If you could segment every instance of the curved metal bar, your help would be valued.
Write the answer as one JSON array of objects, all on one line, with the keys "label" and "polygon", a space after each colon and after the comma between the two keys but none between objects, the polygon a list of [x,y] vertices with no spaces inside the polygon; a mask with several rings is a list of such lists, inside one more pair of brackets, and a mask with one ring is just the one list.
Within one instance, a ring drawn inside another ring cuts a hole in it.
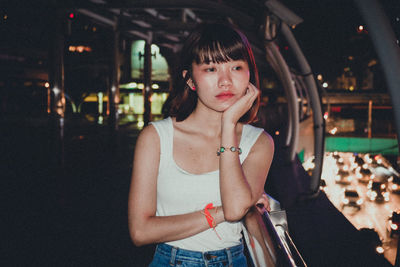
[{"label": "curved metal bar", "polygon": [[[310,97],[308,92],[307,87],[303,79],[304,79],[304,75],[301,75],[292,69],[292,76],[295,82],[295,86],[299,96],[299,108],[300,122],[304,121],[306,119],[310,116],[311,112]],[[304,108],[305,106],[306,110],[304,112]],[[305,103],[307,103],[306,107]]]},{"label": "curved metal bar", "polygon": [[[307,266],[291,239],[288,233],[283,226],[279,225],[274,225],[268,213],[264,212],[265,213],[261,216],[267,231],[275,246],[274,250],[278,254],[274,256],[277,258],[276,266],[282,266],[289,267],[302,266],[306,267]],[[283,236],[281,237],[277,231],[277,227],[282,229]],[[286,237],[289,236],[289,239]]]},{"label": "curved metal bar", "polygon": [[285,238],[288,244],[290,251],[292,251],[293,257],[295,260],[295,262],[299,262],[298,267],[301,263],[301,266],[307,266],[304,260],[294,243],[288,231],[285,231]]},{"label": "curved metal bar", "polygon": [[299,108],[299,120],[302,121],[304,116],[304,111],[303,113],[304,105],[304,98],[303,89],[299,81],[299,77],[293,73],[292,74],[292,78],[295,84],[296,91],[298,96]]},{"label": "curved metal bar", "polygon": [[324,148],[324,126],[323,115],[321,106],[321,102],[314,77],[312,74],[312,71],[307,61],[291,31],[287,24],[283,23],[281,29],[281,30],[293,52],[298,62],[301,72],[309,75],[305,75],[305,82],[307,85],[310,98],[310,104],[312,108],[313,112],[314,132],[314,147],[315,163],[315,167],[312,173],[310,184],[310,193],[317,193],[319,190],[320,178],[322,171]]},{"label": "curved metal bar", "polygon": [[217,11],[221,15],[230,17],[234,19],[238,19],[243,22],[243,25],[253,25],[255,18],[241,11],[219,1],[201,0],[193,0],[189,1],[185,0],[171,0],[167,1],[163,0],[127,0],[125,1],[118,1],[110,3],[107,2],[103,4],[96,4],[92,3],[88,4],[80,4],[84,7],[111,8],[123,8],[127,10],[158,8],[168,9],[181,8],[191,8]]},{"label": "curved metal bar", "polygon": [[[274,49],[274,45],[270,44],[266,45],[266,50],[267,60],[271,65],[273,69],[281,81],[282,81],[285,93],[285,95],[288,95],[287,90],[287,86],[284,81],[285,81],[284,75],[280,65],[277,60],[275,54],[277,54],[272,51]],[[285,147],[289,147],[292,135],[293,122],[290,111],[291,107],[288,103],[288,116],[287,127],[284,144]]]},{"label": "curved metal bar", "polygon": [[[293,161],[295,157],[299,134],[299,115],[296,89],[293,82],[289,68],[286,62],[281,54],[277,48],[275,42],[266,42],[267,57],[271,58],[270,61],[276,64],[276,66],[273,66],[280,78],[284,88],[287,100],[288,108],[289,119],[288,124],[288,132],[286,138],[285,144],[288,148],[288,160]],[[265,38],[270,39],[268,28],[269,27],[265,27]],[[267,17],[266,26],[268,23],[268,19]]]},{"label": "curved metal bar", "polygon": [[305,113],[305,117],[304,119],[308,118],[308,117],[311,113],[312,109],[311,111],[310,98],[310,96],[308,92],[307,87],[304,81],[304,76],[298,76],[298,79],[299,83],[304,90],[305,96],[306,96],[307,106]]}]

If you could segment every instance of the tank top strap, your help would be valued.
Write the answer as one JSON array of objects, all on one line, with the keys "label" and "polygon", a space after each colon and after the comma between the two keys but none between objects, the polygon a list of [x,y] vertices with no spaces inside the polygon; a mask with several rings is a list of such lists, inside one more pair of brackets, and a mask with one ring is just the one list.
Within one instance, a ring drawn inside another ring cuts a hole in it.
[{"label": "tank top strap", "polygon": [[150,124],[154,126],[159,136],[160,140],[160,157],[165,158],[171,157],[172,159],[173,139],[173,126],[171,117],[168,117],[165,119],[154,122],[150,122]]},{"label": "tank top strap", "polygon": [[260,135],[264,130],[262,128],[258,128],[248,124],[243,124],[242,134],[239,147],[243,150],[240,156],[240,161],[243,165],[244,160],[247,158],[248,154]]}]

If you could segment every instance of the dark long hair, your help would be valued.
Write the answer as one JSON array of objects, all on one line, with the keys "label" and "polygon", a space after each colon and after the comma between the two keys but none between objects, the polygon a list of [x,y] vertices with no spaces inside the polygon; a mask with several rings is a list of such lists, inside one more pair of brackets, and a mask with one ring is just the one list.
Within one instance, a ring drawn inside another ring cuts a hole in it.
[{"label": "dark long hair", "polygon": [[[175,117],[177,121],[183,121],[192,113],[196,106],[198,97],[195,91],[191,90],[186,82],[191,78],[192,69],[192,63],[200,64],[205,63],[224,63],[233,60],[245,60],[248,64],[250,72],[250,81],[259,89],[259,80],[258,73],[253,54],[249,43],[245,35],[231,25],[219,24],[201,24],[189,35],[181,51],[179,59],[180,63],[176,71],[172,89],[163,107],[163,115]],[[249,123],[255,120],[259,105],[260,99],[259,96],[251,108],[239,121]],[[187,71],[185,77],[182,76],[183,70]]]}]

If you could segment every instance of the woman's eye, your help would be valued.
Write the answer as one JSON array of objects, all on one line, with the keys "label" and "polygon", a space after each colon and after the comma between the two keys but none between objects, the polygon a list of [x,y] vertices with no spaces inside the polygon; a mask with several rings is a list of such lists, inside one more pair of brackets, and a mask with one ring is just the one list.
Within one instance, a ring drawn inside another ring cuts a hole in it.
[{"label": "woman's eye", "polygon": [[241,70],[242,68],[242,66],[236,66],[232,69],[237,70]]},{"label": "woman's eye", "polygon": [[210,68],[206,68],[206,71],[209,72],[214,72],[215,70],[215,68],[211,67]]}]

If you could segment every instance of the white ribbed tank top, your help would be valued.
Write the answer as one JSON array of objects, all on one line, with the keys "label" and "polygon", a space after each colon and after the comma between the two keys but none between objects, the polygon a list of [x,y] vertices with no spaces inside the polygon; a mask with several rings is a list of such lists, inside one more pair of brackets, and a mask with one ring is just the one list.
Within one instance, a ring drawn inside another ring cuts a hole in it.
[{"label": "white ribbed tank top", "polygon": [[[151,123],[155,128],[160,138],[160,160],[157,183],[157,205],[156,216],[168,216],[188,213],[201,210],[211,201],[216,207],[221,205],[221,199],[219,187],[219,170],[214,171],[202,174],[192,174],[184,170],[177,165],[173,158],[173,134],[174,130],[173,126],[172,119],[169,117],[163,120]],[[184,249],[198,251],[203,251],[218,250],[237,245],[240,243],[242,226],[241,222],[224,222],[217,225],[216,230],[221,238],[218,238],[213,229],[209,229],[193,236],[180,240],[169,242],[166,244]],[[243,163],[252,147],[263,130],[263,129],[244,124],[239,147],[243,148],[240,157],[240,162]]]}]

